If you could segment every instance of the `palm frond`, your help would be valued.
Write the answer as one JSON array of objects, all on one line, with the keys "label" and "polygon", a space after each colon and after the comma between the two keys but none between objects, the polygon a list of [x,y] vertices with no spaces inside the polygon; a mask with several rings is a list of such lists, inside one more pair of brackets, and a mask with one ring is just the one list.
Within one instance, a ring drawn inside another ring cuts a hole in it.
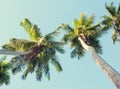
[{"label": "palm frond", "polygon": [[44,38],[48,41],[54,40],[53,34],[49,33],[51,34],[44,35],[46,36]]},{"label": "palm frond", "polygon": [[102,54],[102,46],[100,44],[99,40],[95,39],[93,38],[95,37],[90,37],[91,42],[90,46],[94,47],[95,51],[100,54]]},{"label": "palm frond", "polygon": [[33,72],[35,69],[36,61],[34,60],[33,60],[29,61],[29,62],[26,69],[23,74],[22,77],[22,79],[26,79],[26,78],[28,74],[29,73],[33,73]]},{"label": "palm frond", "polygon": [[80,16],[78,20],[78,24],[79,26],[84,25],[85,21],[86,23],[86,18],[87,18],[85,14],[84,13],[80,13]]},{"label": "palm frond", "polygon": [[5,73],[0,73],[0,78],[1,76],[0,81],[0,85],[6,84],[7,86],[10,82],[10,76],[8,75],[3,74]]},{"label": "palm frond", "polygon": [[58,27],[56,30],[46,35],[45,34],[45,38],[50,38],[54,39],[54,35],[55,36],[59,34],[59,30],[63,27]]},{"label": "palm frond", "polygon": [[57,57],[55,55],[51,60],[51,62],[57,71],[60,72],[62,71],[62,68],[59,62],[58,61]]},{"label": "palm frond", "polygon": [[108,29],[112,27],[113,23],[112,25],[113,21],[112,18],[108,16],[105,15],[103,16],[104,20],[102,22],[102,26],[103,24],[104,28]]},{"label": "palm frond", "polygon": [[42,79],[43,74],[43,70],[41,62],[39,60],[36,70],[36,79],[39,81],[43,80]]},{"label": "palm frond", "polygon": [[38,41],[39,37],[41,37],[41,33],[38,31],[40,31],[38,27],[37,26],[37,25],[32,24],[26,17],[23,22],[20,23],[20,25],[24,27],[26,31],[29,35],[31,39],[36,41],[37,39]]},{"label": "palm frond", "polygon": [[71,58],[73,58],[77,57],[79,59],[84,56],[84,52],[85,53],[83,49],[81,47],[77,47],[73,49],[71,53]]},{"label": "palm frond", "polygon": [[11,51],[27,51],[31,49],[35,44],[38,44],[35,42],[22,39],[20,39],[12,38],[9,43],[4,45],[3,48]]},{"label": "palm frond", "polygon": [[22,76],[23,81],[25,79],[26,79],[27,76],[30,71],[30,67],[28,66],[26,70],[24,72]]},{"label": "palm frond", "polygon": [[74,39],[70,39],[70,47],[74,49],[71,51],[71,57],[73,58],[77,57],[79,59],[83,56],[85,52],[84,53],[85,50],[84,49],[78,40],[78,39],[77,35]]},{"label": "palm frond", "polygon": [[113,4],[113,3],[114,2],[110,3],[110,5],[105,4],[105,7],[107,10],[111,15],[111,16],[115,16],[116,14],[116,8]]},{"label": "palm frond", "polygon": [[112,34],[112,38],[114,45],[115,43],[116,42],[120,42],[120,32],[118,32],[118,31],[114,29]]},{"label": "palm frond", "polygon": [[8,44],[3,45],[2,48],[6,50],[12,51],[16,51],[16,49],[15,48],[11,46],[12,45],[8,43]]},{"label": "palm frond", "polygon": [[68,31],[66,32],[71,32],[73,29],[67,24],[63,23],[59,25],[55,31],[57,32],[62,29],[63,30]]},{"label": "palm frond", "polygon": [[19,55],[14,57],[13,57],[11,61],[12,67],[12,73],[15,74],[18,72],[22,71],[22,69],[23,69],[25,64],[24,59],[25,55]]},{"label": "palm frond", "polygon": [[53,48],[57,51],[61,53],[65,53],[64,48],[63,50],[64,43],[62,42],[56,42],[55,41],[51,42],[52,49]]},{"label": "palm frond", "polygon": [[93,13],[92,15],[87,18],[84,24],[85,24],[86,27],[91,26],[89,25],[93,24],[94,20],[94,16],[95,17]]},{"label": "palm frond", "polygon": [[49,69],[50,71],[49,66],[48,64],[44,64],[44,68],[42,69],[44,69],[44,73],[45,75],[48,79],[49,81],[50,79],[50,74]]},{"label": "palm frond", "polygon": [[100,28],[100,24],[98,23],[99,24],[92,25],[88,27],[86,27],[86,30],[96,30],[99,26]]},{"label": "palm frond", "polygon": [[63,38],[61,40],[64,44],[68,44],[67,43],[69,40],[69,34],[64,34]]},{"label": "palm frond", "polygon": [[88,37],[90,38],[91,37],[97,38],[96,39],[100,37],[106,33],[107,33],[107,30],[109,29],[104,29],[106,28],[101,25],[101,24],[98,24],[94,25],[90,27],[86,28],[89,30],[86,30],[84,34]]},{"label": "palm frond", "polygon": [[78,28],[79,24],[78,21],[79,20],[75,18],[73,21],[73,24],[75,28]]},{"label": "palm frond", "polygon": [[2,68],[4,71],[8,71],[11,67],[11,63],[7,61],[6,60],[6,56],[3,56],[0,60],[0,64]]},{"label": "palm frond", "polygon": [[[75,47],[79,48],[78,47],[82,48],[82,46],[79,41],[77,35],[74,39],[70,39],[70,47],[73,48],[77,48]],[[80,49],[80,51],[81,51],[81,50]]]},{"label": "palm frond", "polygon": [[7,86],[10,82],[10,78],[9,73],[8,71],[11,69],[11,63],[6,61],[6,59],[5,61],[6,57],[2,57],[0,61],[0,85],[6,84]]}]

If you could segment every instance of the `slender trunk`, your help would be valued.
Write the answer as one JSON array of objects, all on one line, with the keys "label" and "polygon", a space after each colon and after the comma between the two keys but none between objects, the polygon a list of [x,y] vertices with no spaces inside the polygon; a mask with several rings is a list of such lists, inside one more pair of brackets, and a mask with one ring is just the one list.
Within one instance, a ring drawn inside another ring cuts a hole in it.
[{"label": "slender trunk", "polygon": [[85,49],[90,52],[91,55],[93,59],[96,63],[105,73],[109,78],[110,79],[111,79],[117,88],[120,89],[120,74],[106,62],[96,53],[93,47],[89,46],[79,37],[80,38],[78,38],[84,48]]},{"label": "slender trunk", "polygon": [[19,55],[27,53],[26,52],[22,52],[14,51],[9,51],[4,49],[0,49],[0,54],[11,55]]}]

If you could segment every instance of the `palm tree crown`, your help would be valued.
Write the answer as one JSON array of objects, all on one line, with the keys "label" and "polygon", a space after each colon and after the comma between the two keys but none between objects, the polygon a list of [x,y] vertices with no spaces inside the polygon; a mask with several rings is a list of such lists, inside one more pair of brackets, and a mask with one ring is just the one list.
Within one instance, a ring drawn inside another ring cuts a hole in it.
[{"label": "palm tree crown", "polygon": [[31,39],[31,40],[20,39],[12,38],[9,43],[4,45],[3,48],[12,51],[20,51],[25,52],[27,53],[16,56],[12,58],[11,62],[13,66],[12,72],[15,73],[24,69],[26,65],[27,66],[26,70],[25,70],[23,75],[22,78],[25,79],[28,73],[33,73],[35,70],[36,74],[37,80],[41,80],[42,78],[43,72],[48,79],[50,79],[49,67],[49,63],[52,63],[55,67],[58,72],[62,71],[62,68],[60,64],[56,55],[56,52],[64,53],[63,47],[63,43],[54,40],[53,37],[56,33],[57,32],[53,32],[48,34],[44,36],[42,34],[37,26],[37,25],[32,24],[28,19],[25,19],[24,21],[20,23],[25,29],[26,31],[29,35]]},{"label": "palm tree crown", "polygon": [[[71,55],[72,58],[77,57],[78,57],[78,59],[82,56],[84,55],[85,51],[85,50],[82,46],[79,40],[78,41],[78,37],[81,37],[87,45],[92,46],[95,48],[96,52],[101,53],[102,53],[102,51],[101,47],[99,43],[98,37],[100,37],[103,31],[102,32],[102,28],[99,23],[95,24],[94,23],[94,14],[93,14],[89,17],[87,17],[83,12],[82,14],[81,12],[80,17],[79,19],[74,19],[73,22],[74,27],[73,28],[68,25],[64,24],[61,25],[61,28],[66,29],[67,29],[67,31],[68,33],[64,35],[63,39],[61,39],[65,42],[68,42],[69,41],[71,45],[71,48],[73,48],[73,52],[72,50]],[[59,28],[60,30],[60,27]]]},{"label": "palm tree crown", "polygon": [[108,11],[110,15],[109,16],[105,15],[103,17],[104,19],[102,23],[105,27],[105,29],[108,29],[113,27],[114,28],[112,36],[113,41],[115,44],[116,41],[120,41],[120,3],[117,9],[116,8],[113,4],[112,2],[110,5],[105,4],[105,7],[107,11]]}]

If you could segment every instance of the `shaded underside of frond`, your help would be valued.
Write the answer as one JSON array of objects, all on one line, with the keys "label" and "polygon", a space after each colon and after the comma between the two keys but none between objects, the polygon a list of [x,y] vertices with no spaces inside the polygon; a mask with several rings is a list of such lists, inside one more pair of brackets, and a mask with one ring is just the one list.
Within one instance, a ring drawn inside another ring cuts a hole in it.
[{"label": "shaded underside of frond", "polygon": [[6,84],[7,86],[10,82],[10,78],[9,74],[6,73],[8,72],[4,73],[1,71],[0,72],[0,85]]},{"label": "shaded underside of frond", "polygon": [[79,59],[84,56],[84,52],[85,53],[83,49],[80,47],[75,47],[71,52],[71,58],[73,58],[77,57]]},{"label": "shaded underside of frond", "polygon": [[34,73],[32,72],[36,71],[36,76],[37,80],[41,80],[43,76],[43,73],[48,79],[49,81],[50,79],[49,65],[49,61],[52,60],[52,62],[50,63],[54,64],[54,66],[58,69],[56,69],[59,73],[62,69],[59,62],[56,60],[55,59],[56,50],[61,51],[59,52],[63,52],[63,50],[60,50],[62,49],[58,47],[59,49],[56,49],[55,47],[60,45],[57,45],[61,43],[58,42],[53,42],[55,43],[51,45],[47,44],[49,45],[45,45],[42,47],[42,51],[39,53],[34,57],[30,59],[26,62],[24,60],[24,56],[26,55],[21,55],[21,58],[20,55],[14,58],[12,62],[14,66],[12,70],[13,73],[16,73],[21,71],[24,70],[25,67],[25,70],[22,77],[23,79],[27,79],[26,78],[29,73]]},{"label": "shaded underside of frond", "polygon": [[103,19],[102,24],[104,28],[104,30],[107,30],[113,26],[113,19],[110,17],[105,15],[103,16],[104,20]]},{"label": "shaded underside of frond", "polygon": [[78,37],[74,37],[76,38],[70,39],[70,45],[71,49],[73,49],[71,52],[71,56],[72,58],[77,57],[79,59],[84,56],[85,51],[81,44],[80,43],[78,39]]},{"label": "shaded underside of frond", "polygon": [[90,42],[91,40],[90,46],[94,47],[95,51],[100,54],[102,54],[102,45],[101,47],[100,43],[98,39],[94,39],[94,37],[90,37]]},{"label": "shaded underside of frond", "polygon": [[57,42],[53,41],[52,43],[51,41],[51,48],[53,48],[60,53],[65,53],[64,48],[63,50],[64,43],[62,42]]},{"label": "shaded underside of frond", "polygon": [[24,70],[24,72],[22,76],[22,79],[26,79],[27,75],[30,73],[36,72],[36,79],[40,81],[42,80],[43,76],[43,75],[47,77],[49,81],[50,79],[50,70],[49,63],[52,63],[55,68],[58,72],[61,72],[62,70],[62,68],[57,58],[55,57],[51,57],[53,58],[45,57],[48,55],[44,55],[44,58],[43,56],[41,57],[42,56],[35,57],[35,58],[28,61],[28,63],[24,65],[22,62],[23,61],[19,61],[18,65],[14,66],[12,70],[13,74],[14,74],[23,70]]},{"label": "shaded underside of frond", "polygon": [[54,67],[55,67],[56,71],[61,72],[62,70],[62,68],[59,62],[57,57],[55,56],[51,59],[50,63],[51,62]]}]

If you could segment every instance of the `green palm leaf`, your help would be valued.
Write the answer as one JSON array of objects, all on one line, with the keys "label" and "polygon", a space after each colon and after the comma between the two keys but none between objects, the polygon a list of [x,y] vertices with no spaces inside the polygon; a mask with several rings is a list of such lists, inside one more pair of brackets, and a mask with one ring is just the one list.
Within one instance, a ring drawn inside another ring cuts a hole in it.
[{"label": "green palm leaf", "polygon": [[50,80],[50,71],[49,73],[50,68],[49,70],[49,65],[47,64],[45,64],[43,70],[44,68],[44,72],[45,76],[49,79],[47,80]]},{"label": "green palm leaf", "polygon": [[18,39],[12,38],[8,44],[3,45],[3,48],[11,51],[26,51],[30,50],[33,46],[37,44],[36,42],[26,40],[22,39]]},{"label": "green palm leaf", "polygon": [[112,16],[115,16],[116,14],[116,8],[113,4],[113,2],[109,5],[105,4],[105,7]]},{"label": "green palm leaf", "polygon": [[60,72],[62,71],[62,68],[59,62],[58,61],[58,60],[56,56],[54,56],[51,61],[51,62],[57,71]]},{"label": "green palm leaf", "polygon": [[37,41],[41,36],[40,32],[39,31],[39,27],[38,29],[37,25],[32,24],[26,17],[23,22],[20,23],[21,27],[22,25],[26,31],[29,35],[31,39]]}]

